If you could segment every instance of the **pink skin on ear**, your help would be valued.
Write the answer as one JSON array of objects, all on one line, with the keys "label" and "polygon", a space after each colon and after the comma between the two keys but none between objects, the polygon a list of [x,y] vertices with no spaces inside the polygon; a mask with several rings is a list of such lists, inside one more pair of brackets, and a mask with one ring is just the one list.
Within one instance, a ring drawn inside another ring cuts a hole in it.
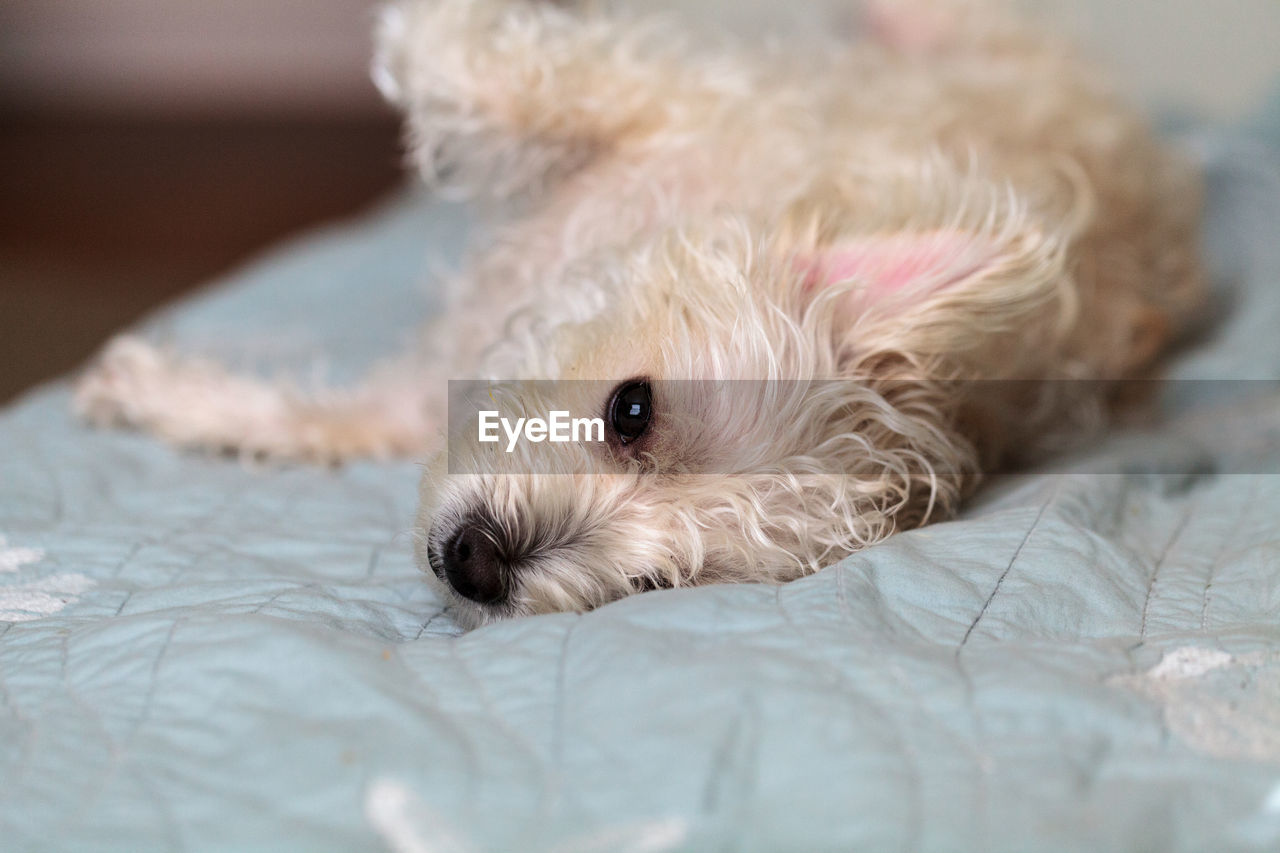
[{"label": "pink skin on ear", "polygon": [[992,247],[964,232],[936,231],[920,233],[899,233],[851,239],[796,256],[794,263],[803,273],[802,286],[808,292],[846,282],[856,282],[862,285],[849,293],[853,307],[863,308],[882,305],[901,297],[917,300],[939,293],[974,277],[991,264]]}]

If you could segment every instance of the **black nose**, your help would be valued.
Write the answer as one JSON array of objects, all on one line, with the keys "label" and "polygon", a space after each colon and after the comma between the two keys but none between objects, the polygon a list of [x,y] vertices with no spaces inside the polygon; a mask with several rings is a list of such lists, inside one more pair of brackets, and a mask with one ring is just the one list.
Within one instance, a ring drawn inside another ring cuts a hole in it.
[{"label": "black nose", "polygon": [[458,594],[472,601],[483,604],[497,604],[507,597],[507,569],[496,545],[484,529],[473,525],[466,525],[456,532],[445,544],[442,555],[443,569],[448,582]]}]

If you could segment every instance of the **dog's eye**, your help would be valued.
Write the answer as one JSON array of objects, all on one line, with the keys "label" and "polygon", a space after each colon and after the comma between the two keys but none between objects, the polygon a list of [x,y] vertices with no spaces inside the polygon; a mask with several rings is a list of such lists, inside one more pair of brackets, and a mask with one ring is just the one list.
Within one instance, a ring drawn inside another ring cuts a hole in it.
[{"label": "dog's eye", "polygon": [[633,381],[621,385],[614,393],[609,409],[611,426],[623,444],[629,444],[637,440],[646,432],[652,417],[652,396],[649,384],[644,381]]}]

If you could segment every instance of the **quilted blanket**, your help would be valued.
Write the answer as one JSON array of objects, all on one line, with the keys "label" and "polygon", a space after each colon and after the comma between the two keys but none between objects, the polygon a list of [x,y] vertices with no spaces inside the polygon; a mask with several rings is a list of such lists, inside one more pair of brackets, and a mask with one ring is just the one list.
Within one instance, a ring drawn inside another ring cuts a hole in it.
[{"label": "quilted blanket", "polygon": [[[356,464],[341,470],[265,469],[170,450],[140,435],[89,431],[72,420],[65,382],[35,391],[0,415],[0,850],[598,851],[719,850],[1280,850],[1280,381],[1280,165],[1265,144],[1222,135],[1197,139],[1210,176],[1207,239],[1219,299],[1202,336],[1177,358],[1158,428],[1116,434],[1047,468],[994,478],[956,521],[905,534],[786,587],[746,585],[652,592],[585,614],[524,619],[463,635],[413,565],[409,538],[418,469],[414,464]],[[178,347],[268,372],[322,372],[341,382],[396,348],[433,305],[432,272],[453,262],[467,229],[465,213],[409,192],[363,221],[310,237],[150,321],[145,333]]]}]

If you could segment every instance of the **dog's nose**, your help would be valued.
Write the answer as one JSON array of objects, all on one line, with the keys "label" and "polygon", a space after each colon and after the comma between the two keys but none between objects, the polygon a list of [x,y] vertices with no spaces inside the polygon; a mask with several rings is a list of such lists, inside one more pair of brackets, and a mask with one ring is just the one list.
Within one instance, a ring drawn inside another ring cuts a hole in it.
[{"label": "dog's nose", "polygon": [[448,582],[457,593],[470,600],[482,604],[497,604],[507,596],[507,569],[495,542],[479,527],[469,525],[463,527],[450,538],[443,549],[442,559],[444,572]]}]

